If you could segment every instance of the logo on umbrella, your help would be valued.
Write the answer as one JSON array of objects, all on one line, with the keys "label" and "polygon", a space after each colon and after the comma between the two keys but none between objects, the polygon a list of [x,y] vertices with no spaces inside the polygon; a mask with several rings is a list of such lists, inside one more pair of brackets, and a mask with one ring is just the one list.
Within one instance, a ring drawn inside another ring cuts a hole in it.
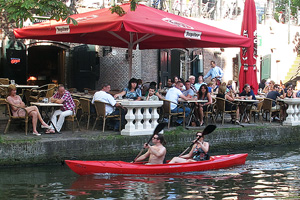
[{"label": "logo on umbrella", "polygon": [[163,21],[176,26],[181,28],[190,29],[194,29],[194,28],[186,24],[169,18],[164,18],[162,19]]}]

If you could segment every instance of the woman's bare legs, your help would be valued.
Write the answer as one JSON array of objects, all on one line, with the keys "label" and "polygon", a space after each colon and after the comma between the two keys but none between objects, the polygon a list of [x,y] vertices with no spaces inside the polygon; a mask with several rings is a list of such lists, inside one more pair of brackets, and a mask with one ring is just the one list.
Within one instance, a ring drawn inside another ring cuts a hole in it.
[{"label": "woman's bare legs", "polygon": [[37,113],[37,119],[39,119],[39,121],[40,121],[42,125],[47,126],[47,125],[42,118],[40,113],[37,107],[35,106],[30,106],[25,108],[29,114],[34,111],[35,112]]},{"label": "woman's bare legs", "polygon": [[29,117],[30,115],[32,117],[32,121],[33,131],[34,133],[38,133],[37,128],[36,130],[37,126],[37,120],[38,116],[37,118],[38,115],[36,111],[32,111],[29,113]]},{"label": "woman's bare legs", "polygon": [[240,121],[239,120],[240,117],[239,112],[239,107],[237,107],[236,114],[236,120]]},{"label": "woman's bare legs", "polygon": [[204,118],[203,107],[201,106],[199,106],[199,113],[200,123],[200,127],[203,123],[203,116]]},{"label": "woman's bare legs", "polygon": [[191,159],[186,159],[178,157],[173,157],[175,158],[171,158],[173,159],[167,164],[178,163],[193,162],[195,161]]}]

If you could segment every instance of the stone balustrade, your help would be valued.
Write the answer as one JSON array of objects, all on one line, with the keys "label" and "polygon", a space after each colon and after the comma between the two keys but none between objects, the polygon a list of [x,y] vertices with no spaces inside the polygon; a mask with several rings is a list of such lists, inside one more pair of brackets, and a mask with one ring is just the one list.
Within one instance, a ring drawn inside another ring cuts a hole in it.
[{"label": "stone balustrade", "polygon": [[288,109],[286,110],[287,116],[285,120],[284,122],[283,120],[283,125],[288,125],[295,126],[300,125],[300,98],[285,98],[287,99],[282,99],[283,102],[288,105]]},{"label": "stone balustrade", "polygon": [[[156,127],[158,123],[159,115],[157,111],[157,108],[161,107],[163,105],[163,101],[122,101],[121,104],[124,107],[128,110],[126,115],[125,118],[127,120],[127,124],[125,125],[125,129],[121,130],[121,135],[127,135],[131,136],[140,135],[151,135]],[[151,108],[152,109],[151,114],[149,110],[149,109]],[[142,110],[143,108],[143,112],[142,114]],[[134,111],[135,108],[135,113]]]}]

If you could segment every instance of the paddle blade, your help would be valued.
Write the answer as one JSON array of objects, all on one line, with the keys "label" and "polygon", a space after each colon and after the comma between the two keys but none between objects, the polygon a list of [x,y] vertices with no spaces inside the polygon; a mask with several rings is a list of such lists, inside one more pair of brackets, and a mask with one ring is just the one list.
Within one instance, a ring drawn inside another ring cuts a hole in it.
[{"label": "paddle blade", "polygon": [[206,135],[211,133],[212,132],[216,129],[216,125],[209,125],[207,126],[206,126],[202,133],[202,135]]},{"label": "paddle blade", "polygon": [[153,135],[157,134],[161,131],[163,130],[166,125],[166,123],[159,123],[155,129]]}]

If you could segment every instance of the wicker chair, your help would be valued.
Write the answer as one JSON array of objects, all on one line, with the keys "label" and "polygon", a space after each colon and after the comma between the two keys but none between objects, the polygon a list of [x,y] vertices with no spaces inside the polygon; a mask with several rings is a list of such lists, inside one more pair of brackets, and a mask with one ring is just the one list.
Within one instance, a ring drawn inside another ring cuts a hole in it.
[{"label": "wicker chair", "polygon": [[262,109],[264,101],[264,99],[261,100],[257,103],[256,108],[253,108],[253,106],[250,110],[249,119],[250,122],[251,120],[252,114],[254,117],[254,123],[255,121],[255,114],[258,113],[259,117],[259,121],[263,122],[262,121]]},{"label": "wicker chair", "polygon": [[25,111],[25,116],[21,117],[19,117],[13,116],[11,109],[11,105],[12,106],[7,100],[5,100],[7,107],[7,109],[9,117],[8,122],[5,129],[4,133],[5,135],[8,131],[11,121],[24,121],[25,123],[25,133],[27,136],[28,128],[29,116],[27,110],[23,108],[16,106],[14,106]]},{"label": "wicker chair", "polygon": [[81,115],[79,120],[79,124],[81,122],[82,118],[86,116],[87,118],[87,129],[88,131],[90,120],[91,114],[90,110],[91,102],[89,99],[83,98],[81,98],[79,99],[81,107],[81,112],[82,110]]},{"label": "wicker chair", "polygon": [[75,126],[74,121],[76,120],[79,131],[80,131],[79,120],[78,122],[77,116],[77,112],[80,106],[80,104],[79,100],[75,99],[72,101],[74,101],[75,107],[75,113],[73,110],[73,114],[69,116],[68,116],[64,119],[67,121],[71,121],[72,123],[72,133],[74,133]]},{"label": "wicker chair", "polygon": [[121,110],[119,115],[106,115],[106,106],[104,105],[108,104],[97,100],[95,101],[94,102],[94,103],[97,115],[96,119],[93,126],[92,130],[94,130],[95,127],[98,120],[103,119],[103,131],[104,133],[106,123],[106,119],[109,118],[117,118],[115,119],[119,120],[119,131],[121,131]]},{"label": "wicker chair", "polygon": [[[221,116],[222,121],[222,125],[224,124],[224,120],[226,112],[228,114],[234,114],[236,113],[236,109],[234,109],[234,106],[238,107],[237,106],[236,104],[232,102],[219,97],[216,97],[216,120],[218,116],[219,113]],[[231,105],[231,109],[227,111],[226,110],[225,108],[226,102],[230,104]]]},{"label": "wicker chair", "polygon": [[214,123],[216,123],[215,119],[216,109],[216,101],[213,97],[212,102],[213,103],[207,106],[207,111],[204,111],[203,113],[205,117],[205,122],[207,126],[208,124],[208,119],[210,114],[210,117]]},{"label": "wicker chair", "polygon": [[8,90],[7,87],[1,87],[1,85],[9,85],[9,79],[7,78],[0,78],[0,97],[6,98],[8,94]]},{"label": "wicker chair", "polygon": [[[185,108],[184,106],[170,101],[165,99],[163,99],[163,107],[162,105],[163,111],[163,117],[167,117],[168,119],[168,128],[170,128],[170,124],[172,116],[183,117],[183,127],[185,127]],[[177,105],[179,107],[183,108],[183,112],[176,113],[172,113],[171,110],[171,103],[173,103]]]},{"label": "wicker chair", "polygon": [[41,87],[31,89],[29,99],[30,102],[38,102],[42,100],[44,98],[50,98],[52,97],[57,86],[56,84],[45,84],[47,85],[39,86]]},{"label": "wicker chair", "polygon": [[263,114],[266,114],[266,121],[267,119],[267,113],[269,113],[270,122],[270,124],[272,120],[271,116],[272,118],[272,113],[277,112],[279,112],[279,116],[280,114],[280,109],[274,108],[272,106],[272,102],[274,102],[275,101],[275,103],[277,102],[275,100],[271,99],[269,98],[265,98],[263,102],[262,109],[263,110]]}]

